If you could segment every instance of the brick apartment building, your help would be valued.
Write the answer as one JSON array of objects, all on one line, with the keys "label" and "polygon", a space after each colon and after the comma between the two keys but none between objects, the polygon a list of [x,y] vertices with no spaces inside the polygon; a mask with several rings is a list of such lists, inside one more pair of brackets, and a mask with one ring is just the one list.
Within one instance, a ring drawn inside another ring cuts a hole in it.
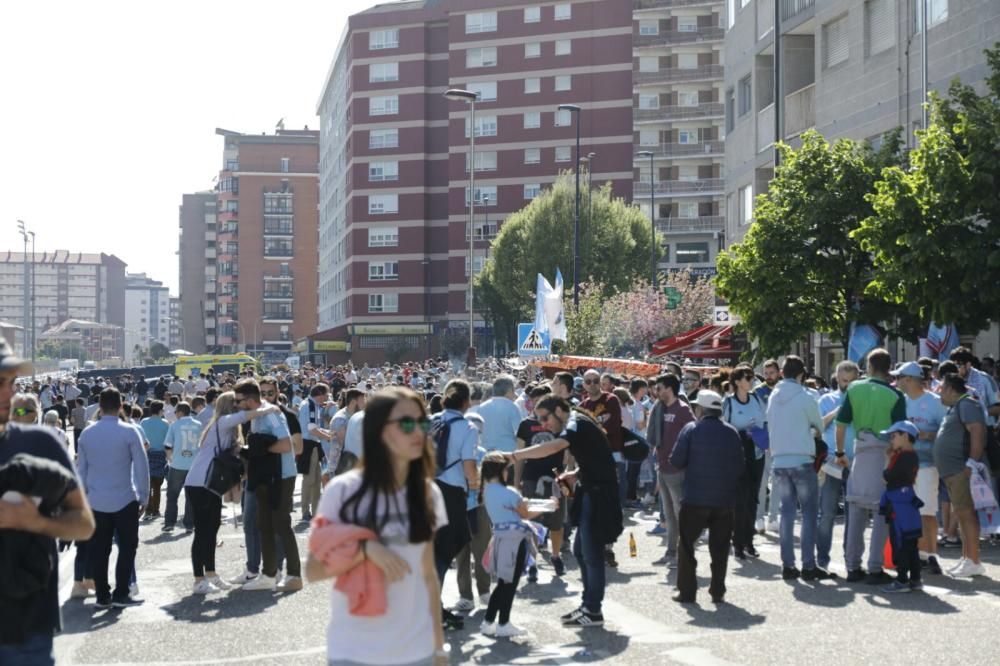
[{"label": "brick apartment building", "polygon": [[[631,199],[633,183],[633,3],[605,0],[528,4],[511,0],[417,0],[376,6],[351,17],[321,94],[319,332],[309,343],[309,351],[330,350],[330,360],[346,359],[348,344],[355,362],[382,361],[386,345],[404,343],[414,358],[437,352],[437,335],[451,324],[468,322],[467,288],[470,269],[478,272],[499,225],[554,181],[560,170],[573,169],[577,120],[573,112],[556,110],[560,104],[578,104],[582,155],[593,153],[593,183],[611,182],[614,195]],[[476,108],[475,262],[468,263],[468,104],[443,98],[449,87],[479,92]],[[480,353],[492,350],[492,340],[481,319],[476,321]]]}]

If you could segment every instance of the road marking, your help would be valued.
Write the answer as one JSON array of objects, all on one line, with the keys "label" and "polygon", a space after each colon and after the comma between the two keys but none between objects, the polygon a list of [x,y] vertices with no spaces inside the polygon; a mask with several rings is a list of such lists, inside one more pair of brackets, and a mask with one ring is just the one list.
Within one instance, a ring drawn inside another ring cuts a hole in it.
[{"label": "road marking", "polygon": [[662,654],[684,664],[689,664],[697,666],[736,666],[735,663],[716,657],[708,650],[703,648],[690,646],[686,646],[667,651]]}]

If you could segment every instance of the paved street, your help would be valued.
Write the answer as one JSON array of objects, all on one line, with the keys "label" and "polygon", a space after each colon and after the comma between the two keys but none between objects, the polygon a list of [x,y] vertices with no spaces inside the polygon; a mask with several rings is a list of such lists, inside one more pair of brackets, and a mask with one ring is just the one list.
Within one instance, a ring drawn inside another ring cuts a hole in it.
[{"label": "paved street", "polygon": [[[648,564],[661,555],[661,539],[645,535],[653,521],[636,513],[616,548],[621,567],[609,573],[605,628],[569,631],[561,626],[557,616],[578,606],[580,585],[573,557],[567,556],[568,573],[563,580],[553,580],[549,567],[542,568],[538,585],[521,584],[511,619],[530,630],[530,636],[513,640],[490,640],[477,633],[483,610],[474,611],[465,631],[449,634],[454,663],[511,664],[564,664],[598,662],[612,664],[784,664],[821,663],[993,663],[1000,611],[1000,549],[983,547],[989,578],[962,581],[930,576],[926,592],[888,598],[865,585],[788,583],[781,581],[777,541],[772,535],[758,539],[762,560],[730,566],[728,604],[713,606],[707,596],[708,554],[704,548],[699,551],[702,592],[695,607],[672,603],[664,569]],[[58,664],[324,664],[329,583],[310,585],[294,594],[231,591],[199,598],[190,594],[189,550],[191,539],[183,530],[163,536],[158,521],[142,524],[137,565],[142,607],[122,611],[94,612],[92,596],[87,601],[68,600],[73,550],[63,556],[61,575],[65,633],[56,640]],[[231,509],[221,531],[217,565],[223,576],[233,576],[243,568],[242,530],[233,529]],[[626,543],[629,529],[637,536],[638,558],[628,559]],[[451,604],[458,598],[453,571],[446,580],[446,600]],[[299,525],[300,545],[304,553],[305,525]],[[949,549],[945,558],[959,557]]]}]

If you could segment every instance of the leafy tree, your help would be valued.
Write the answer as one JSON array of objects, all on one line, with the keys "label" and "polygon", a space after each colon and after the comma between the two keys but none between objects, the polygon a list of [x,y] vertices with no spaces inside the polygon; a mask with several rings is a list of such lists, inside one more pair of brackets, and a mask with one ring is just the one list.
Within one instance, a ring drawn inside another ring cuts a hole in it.
[{"label": "leafy tree", "polygon": [[573,308],[572,292],[564,300],[564,311],[566,315],[567,331],[567,342],[553,341],[553,352],[589,356],[603,356],[608,353],[601,323],[605,313],[604,285],[597,282],[585,282],[580,285],[579,309]]},{"label": "leafy tree", "polygon": [[161,342],[155,341],[150,346],[149,351],[149,355],[152,359],[157,360],[170,358],[169,348]]},{"label": "leafy tree", "polygon": [[[521,210],[507,218],[491,247],[490,256],[477,280],[477,297],[487,308],[497,333],[513,342],[515,323],[533,318],[536,275],[540,272],[551,280],[556,268],[561,268],[568,290],[572,289],[574,242],[575,185],[570,172],[563,172],[553,185]],[[591,206],[581,206],[580,243],[580,283],[598,278],[606,296],[630,286],[637,276],[646,275],[651,260],[652,242],[649,219],[641,210],[611,196],[610,183],[593,191]]]},{"label": "leafy tree", "polygon": [[402,336],[395,336],[386,345],[384,349],[386,360],[393,365],[397,365],[401,363],[406,355],[412,348]]},{"label": "leafy tree", "polygon": [[909,166],[886,168],[870,199],[874,212],[853,235],[873,255],[874,272],[867,284],[867,293],[897,305],[924,322],[953,323],[962,331],[979,331],[1000,313],[1000,251],[1000,72],[1000,46],[985,52],[992,73],[986,78],[987,92],[980,97],[972,88],[955,81],[950,88],[948,100],[931,95],[931,123],[927,130],[918,132],[919,146],[909,154]]},{"label": "leafy tree", "polygon": [[875,152],[869,144],[841,138],[832,145],[812,129],[802,135],[802,146],[797,150],[779,143],[780,163],[766,193],[757,196],[753,224],[742,241],[719,256],[716,286],[742,320],[742,327],[757,339],[761,353],[771,356],[786,352],[792,344],[814,331],[829,333],[846,347],[851,323],[890,324],[890,329],[908,339],[916,339],[916,321],[901,309],[864,292],[872,271],[871,256],[851,234],[873,211],[867,197],[883,167],[899,163],[900,135],[898,129],[886,138],[881,149]]}]

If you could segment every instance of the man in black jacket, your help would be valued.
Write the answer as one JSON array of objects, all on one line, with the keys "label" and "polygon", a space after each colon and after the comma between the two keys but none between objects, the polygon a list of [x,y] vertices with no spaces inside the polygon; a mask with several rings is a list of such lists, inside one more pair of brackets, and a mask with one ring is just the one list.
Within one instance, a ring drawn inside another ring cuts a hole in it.
[{"label": "man in black jacket", "polygon": [[722,603],[726,591],[725,581],[734,517],[737,482],[745,472],[745,465],[742,442],[736,429],[721,419],[723,402],[720,395],[710,390],[700,390],[694,402],[694,411],[699,420],[683,427],[670,458],[670,464],[685,472],[679,518],[680,540],[678,557],[677,594],[672,599],[682,603],[694,603],[697,590],[695,548],[699,536],[706,527],[709,531],[709,549],[711,557],[711,582],[709,590],[713,603]]}]

